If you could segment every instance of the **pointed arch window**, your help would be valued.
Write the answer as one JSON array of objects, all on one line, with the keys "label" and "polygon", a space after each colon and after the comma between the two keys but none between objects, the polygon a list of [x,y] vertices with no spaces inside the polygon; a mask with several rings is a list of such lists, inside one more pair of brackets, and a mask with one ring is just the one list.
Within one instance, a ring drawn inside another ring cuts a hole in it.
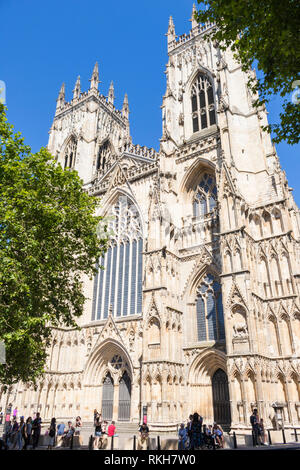
[{"label": "pointed arch window", "polygon": [[197,298],[196,305],[197,319],[198,341],[207,341],[216,340],[216,341],[225,339],[224,321],[221,286],[212,274],[207,274],[201,283],[197,290]]},{"label": "pointed arch window", "polygon": [[211,126],[215,124],[216,122],[215,106],[213,88],[212,84],[206,75],[199,73],[196,78],[192,86],[191,91],[192,120],[193,128],[193,133],[202,130]]},{"label": "pointed arch window", "polygon": [[112,208],[109,215],[112,216],[108,225],[111,233],[112,233],[110,245],[105,255],[100,258],[98,263],[98,267],[103,266],[104,270],[100,268],[95,276],[94,281],[92,309],[92,320],[99,320],[107,318],[110,307],[112,307],[112,314],[116,317],[138,314],[142,313],[142,257],[143,243],[141,219],[137,208],[127,196],[119,196],[118,200]]},{"label": "pointed arch window", "polygon": [[108,140],[106,140],[99,148],[97,156],[96,167],[96,171],[102,170],[102,171],[106,170],[107,164],[109,160],[109,156],[111,152],[111,150],[110,145]]},{"label": "pointed arch window", "polygon": [[74,168],[77,149],[77,140],[76,142],[75,138],[71,138],[65,150],[64,168]]},{"label": "pointed arch window", "polygon": [[217,201],[217,191],[216,182],[214,176],[208,173],[204,173],[201,178],[200,182],[196,190],[193,203],[193,213],[194,217],[204,216],[206,214],[212,212],[212,211],[216,205]]}]

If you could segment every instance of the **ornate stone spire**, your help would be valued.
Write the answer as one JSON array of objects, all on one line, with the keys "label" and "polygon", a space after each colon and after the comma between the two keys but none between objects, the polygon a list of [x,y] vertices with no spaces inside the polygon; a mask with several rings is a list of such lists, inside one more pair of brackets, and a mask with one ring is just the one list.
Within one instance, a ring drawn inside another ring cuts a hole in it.
[{"label": "ornate stone spire", "polygon": [[129,109],[128,98],[127,93],[125,93],[123,105],[122,109],[122,113],[123,117],[125,117],[127,120],[129,117]]},{"label": "ornate stone spire", "polygon": [[114,93],[114,88],[112,80],[109,88],[108,97],[108,103],[114,104],[114,100],[115,96]]},{"label": "ornate stone spire", "polygon": [[173,41],[176,39],[175,28],[172,16],[170,16],[169,21],[168,31],[167,34],[168,45]]},{"label": "ornate stone spire", "polygon": [[89,81],[91,82],[90,87],[90,89],[94,89],[98,90],[98,84],[100,83],[99,78],[98,63],[96,62],[94,67],[91,79]]},{"label": "ornate stone spire", "polygon": [[60,90],[57,101],[56,112],[62,108],[64,106],[65,102],[65,84],[63,83]]},{"label": "ornate stone spire", "polygon": [[198,24],[195,18],[195,13],[197,13],[197,11],[195,3],[193,5],[192,15],[190,20],[191,22],[191,27],[192,29],[196,27]]},{"label": "ornate stone spire", "polygon": [[74,90],[73,91],[73,99],[79,99],[81,92],[80,76],[78,76],[77,79]]}]

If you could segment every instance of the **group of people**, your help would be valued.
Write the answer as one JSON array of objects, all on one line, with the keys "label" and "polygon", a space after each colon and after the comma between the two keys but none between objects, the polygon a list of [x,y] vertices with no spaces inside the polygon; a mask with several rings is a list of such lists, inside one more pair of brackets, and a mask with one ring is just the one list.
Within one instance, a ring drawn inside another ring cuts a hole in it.
[{"label": "group of people", "polygon": [[117,436],[116,431],[115,421],[111,421],[110,425],[107,420],[103,420],[101,414],[95,408],[94,413],[94,425],[95,429],[93,446],[94,450],[98,450],[107,448],[108,441],[108,437],[112,437]]},{"label": "group of people", "polygon": [[19,420],[15,412],[11,420],[10,414],[6,414],[3,438],[3,443],[5,447],[11,449],[26,450],[30,444],[33,449],[37,447],[41,431],[41,427],[42,421],[39,413],[36,413],[35,418],[28,417],[25,422],[24,416],[21,416]]},{"label": "group of people", "polygon": [[[2,446],[7,449],[25,450],[29,448],[34,449],[38,446],[41,433],[42,424],[42,420],[39,412],[36,413],[34,418],[28,417],[25,422],[24,416],[20,416],[18,420],[18,411],[15,407],[11,417],[12,406],[9,404],[6,411],[3,438],[1,441]],[[82,425],[81,417],[78,416],[74,427],[71,420],[66,427],[64,423],[56,424],[56,418],[52,418],[50,424],[45,433],[47,449],[51,450],[61,439],[62,446],[69,446],[73,435],[79,435]]]},{"label": "group of people", "polygon": [[209,425],[203,424],[203,418],[196,412],[192,415],[190,415],[187,424],[181,423],[178,433],[178,450],[195,450],[200,449],[205,446],[210,447],[215,447],[224,448],[224,434],[223,430],[221,426],[215,422],[213,425]]}]

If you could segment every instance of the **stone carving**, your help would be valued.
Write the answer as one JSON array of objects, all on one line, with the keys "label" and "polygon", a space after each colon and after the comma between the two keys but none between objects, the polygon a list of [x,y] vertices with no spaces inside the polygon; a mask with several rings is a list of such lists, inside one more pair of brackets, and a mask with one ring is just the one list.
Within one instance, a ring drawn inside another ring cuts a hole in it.
[{"label": "stone carving", "polygon": [[245,322],[239,322],[233,325],[233,327],[234,333],[233,338],[247,338],[248,336],[248,331],[247,326]]}]

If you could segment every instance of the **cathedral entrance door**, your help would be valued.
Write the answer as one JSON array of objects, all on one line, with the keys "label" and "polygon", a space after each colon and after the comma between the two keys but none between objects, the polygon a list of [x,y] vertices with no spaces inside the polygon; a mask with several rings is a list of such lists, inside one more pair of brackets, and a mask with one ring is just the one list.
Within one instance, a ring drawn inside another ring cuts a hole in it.
[{"label": "cathedral entrance door", "polygon": [[126,371],[125,371],[120,381],[119,392],[119,399],[118,416],[118,420],[121,421],[129,421],[130,419],[131,392],[131,381],[129,376]]},{"label": "cathedral entrance door", "polygon": [[105,378],[104,382],[103,383],[102,404],[102,417],[104,420],[111,421],[113,416],[113,403],[114,389],[114,385],[113,380],[110,374],[111,373],[108,373]]},{"label": "cathedral entrance door", "polygon": [[214,413],[214,421],[221,425],[225,430],[229,430],[231,422],[231,417],[229,397],[228,381],[226,373],[222,369],[218,369],[214,374],[212,378],[213,403]]}]

